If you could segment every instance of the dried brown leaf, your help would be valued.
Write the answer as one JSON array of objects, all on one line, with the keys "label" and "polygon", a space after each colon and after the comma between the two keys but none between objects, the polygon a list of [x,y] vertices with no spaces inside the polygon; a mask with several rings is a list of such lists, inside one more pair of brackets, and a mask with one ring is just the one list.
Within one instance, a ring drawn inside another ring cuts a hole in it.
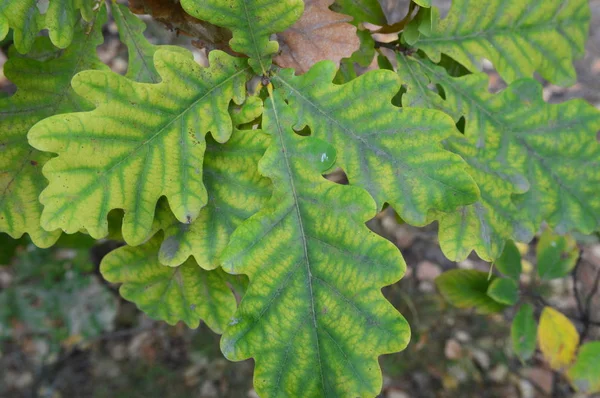
[{"label": "dried brown leaf", "polygon": [[313,65],[319,61],[327,59],[339,64],[342,58],[350,57],[360,46],[360,41],[356,34],[356,28],[347,22],[352,21],[352,17],[334,12],[328,8],[335,0],[305,0],[305,11],[301,18],[289,29],[277,36],[280,46],[280,54],[275,58],[275,62],[281,67],[290,67],[296,69],[296,73],[304,73]]}]

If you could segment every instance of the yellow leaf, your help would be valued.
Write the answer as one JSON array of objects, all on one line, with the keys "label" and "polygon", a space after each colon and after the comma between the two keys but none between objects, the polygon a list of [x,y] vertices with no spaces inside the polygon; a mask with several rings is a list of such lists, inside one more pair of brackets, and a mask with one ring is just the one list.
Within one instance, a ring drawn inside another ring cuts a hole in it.
[{"label": "yellow leaf", "polygon": [[568,318],[558,311],[550,307],[545,307],[542,312],[538,332],[538,344],[545,358],[553,370],[560,370],[565,368],[573,362],[579,342],[579,335],[575,327]]}]

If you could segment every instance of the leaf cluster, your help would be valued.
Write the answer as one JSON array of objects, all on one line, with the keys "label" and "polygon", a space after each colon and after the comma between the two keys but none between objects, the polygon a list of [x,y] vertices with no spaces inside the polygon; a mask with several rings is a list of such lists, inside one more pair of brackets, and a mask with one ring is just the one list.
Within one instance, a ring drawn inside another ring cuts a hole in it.
[{"label": "leaf cluster", "polygon": [[[191,52],[181,47],[152,45],[143,35],[145,25],[124,5],[86,0],[52,0],[42,13],[34,1],[9,0],[0,6],[0,40],[12,29],[14,41],[4,72],[19,90],[0,102],[0,231],[17,238],[26,233],[39,247],[50,247],[64,234],[82,232],[96,239],[122,239],[126,244],[105,257],[100,268],[106,280],[121,284],[120,293],[154,318],[195,327],[202,321],[222,335],[221,350],[230,360],[256,359],[255,388],[261,396],[376,396],[383,385],[377,357],[402,350],[410,340],[409,325],[380,292],[403,277],[406,266],[396,246],[366,228],[365,222],[389,205],[411,226],[438,222],[440,244],[448,259],[459,261],[474,251],[484,260],[495,261],[504,278],[460,269],[439,278],[438,288],[452,303],[494,313],[519,301],[520,259],[514,241],[529,242],[544,223],[561,235],[573,231],[591,233],[600,229],[600,147],[595,136],[600,127],[600,113],[580,99],[553,106],[545,102],[534,72],[559,85],[574,83],[573,58],[582,54],[590,15],[585,0],[521,1],[456,1],[443,21],[428,0],[413,1],[402,23],[389,23],[376,0],[180,0],[185,26],[196,25],[200,42],[225,29],[232,36],[226,51],[210,50],[207,65],[199,66]],[[540,279],[562,277],[574,264],[571,238],[544,234],[538,246]],[[96,55],[109,8],[130,60],[124,77],[110,71]],[[515,320],[519,356],[531,353],[531,309],[525,305]],[[509,86],[499,94],[488,93],[488,76],[480,72],[482,56],[490,60]],[[586,380],[594,348],[582,347],[579,362],[570,369],[575,380]],[[168,11],[171,0],[137,0],[132,10]],[[348,176],[349,185],[336,184],[323,176],[338,168]],[[391,35],[391,43],[375,42],[379,34]],[[49,38],[36,35],[48,28]]]}]

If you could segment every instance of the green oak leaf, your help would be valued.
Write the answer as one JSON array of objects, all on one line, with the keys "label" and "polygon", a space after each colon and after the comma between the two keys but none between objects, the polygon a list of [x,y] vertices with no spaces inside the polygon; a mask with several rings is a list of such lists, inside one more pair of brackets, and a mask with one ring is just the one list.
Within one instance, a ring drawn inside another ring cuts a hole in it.
[{"label": "green oak leaf", "polygon": [[92,104],[77,95],[71,87],[70,83],[73,76],[82,70],[99,69],[109,69],[99,61],[95,48],[103,42],[101,28],[106,19],[106,10],[103,6],[98,12],[96,19],[89,23],[80,22],[76,28],[76,37],[68,49],[59,54],[47,38],[38,38],[32,47],[32,55],[20,56],[11,49],[9,60],[4,67],[5,74],[18,88],[17,93],[11,97],[0,100],[0,174],[0,232],[6,232],[16,238],[27,232],[38,247],[50,247],[58,238],[60,233],[55,226],[45,231],[40,225],[42,207],[38,200],[39,195],[47,185],[47,181],[42,174],[42,167],[52,156],[32,148],[27,142],[27,133],[32,126],[49,116],[92,109]]},{"label": "green oak leaf", "polygon": [[143,35],[146,25],[125,6],[117,3],[113,0],[111,11],[118,29],[120,40],[128,47],[128,68],[125,76],[135,81],[145,83],[158,83],[160,80],[160,76],[154,64],[153,56],[156,51],[160,49],[181,52],[185,51],[182,47],[176,46],[159,46],[151,44]]},{"label": "green oak leaf", "polygon": [[488,296],[487,292],[490,286],[494,281],[496,277],[488,278],[488,273],[480,271],[474,270],[454,269],[446,272],[436,278],[435,282],[439,291],[446,300],[451,304],[459,308],[475,308],[479,313],[486,314],[498,312],[504,309],[506,305],[500,303]]},{"label": "green oak leaf", "polygon": [[519,296],[519,288],[516,282],[508,278],[497,278],[490,284],[487,290],[487,295],[496,301],[503,304],[509,305],[513,305],[517,303]]},{"label": "green oak leaf", "polygon": [[49,36],[53,44],[60,48],[67,48],[73,40],[76,28],[81,15],[85,21],[90,22],[93,18],[94,13],[93,8],[95,1],[91,0],[50,0],[45,14],[41,14],[36,0],[5,0],[0,6],[0,40],[6,36],[9,28],[13,28],[15,47],[22,55],[29,51],[34,42],[35,38],[41,29],[48,28]]},{"label": "green oak leaf", "polygon": [[73,39],[75,30],[74,28],[81,14],[84,20],[89,21],[93,13],[93,7],[96,2],[93,0],[51,0],[44,16],[45,27],[49,29],[49,36],[51,40],[57,47],[62,48],[68,47]]},{"label": "green oak leaf", "polygon": [[191,224],[181,223],[174,218],[167,206],[163,206],[156,211],[166,238],[160,248],[159,259],[162,264],[172,266],[180,265],[191,255],[203,269],[216,269],[219,265],[218,257],[229,242],[230,236],[239,224],[257,212],[271,196],[271,182],[259,174],[257,167],[258,162],[266,150],[268,138],[264,133],[256,130],[236,130],[227,144],[219,144],[209,137],[204,162],[204,183],[208,192],[208,203],[201,211],[199,217]]},{"label": "green oak leaf", "polygon": [[0,38],[4,38],[8,32],[9,28],[13,28],[13,38],[15,47],[19,53],[24,54],[29,51],[37,35],[41,28],[41,19],[36,0],[11,0],[0,3]]},{"label": "green oak leaf", "polygon": [[564,277],[575,268],[580,252],[575,239],[569,235],[563,236],[553,233],[550,229],[546,229],[542,234],[536,247],[537,257],[537,270],[538,274],[542,280],[550,280]]},{"label": "green oak leaf", "polygon": [[376,25],[383,26],[387,24],[387,19],[378,0],[336,0],[334,4],[331,6],[331,10],[354,17],[352,23],[356,25],[362,22],[368,22]]},{"label": "green oak leaf", "polygon": [[111,72],[86,71],[78,74],[72,82],[75,91],[98,106],[92,111],[51,117],[36,125],[29,133],[29,142],[42,151],[57,153],[58,157],[49,161],[43,170],[50,183],[39,198],[43,205],[42,224],[47,229],[61,228],[69,233],[85,228],[93,238],[101,238],[108,234],[107,215],[111,209],[124,209],[123,236],[128,244],[136,245],[145,241],[150,234],[157,200],[165,195],[174,214],[180,222],[190,223],[195,220],[207,202],[207,193],[202,181],[202,163],[206,146],[204,136],[210,131],[217,142],[227,142],[232,132],[232,122],[228,110],[229,102],[243,103],[245,95],[245,84],[249,71],[244,60],[216,51],[210,53],[210,68],[204,68],[194,62],[191,53],[181,53],[161,50],[155,53],[155,65],[163,81],[157,84],[137,83]]},{"label": "green oak leaf", "polygon": [[158,260],[158,251],[163,237],[157,236],[139,247],[124,246],[108,254],[102,261],[100,270],[104,278],[109,282],[122,284],[119,291],[122,297],[133,302],[151,318],[163,320],[172,325],[182,320],[191,328],[197,328],[201,319],[215,332],[222,333],[234,314],[237,305],[235,297],[228,284],[229,279],[236,278],[220,270],[208,271],[201,268],[191,259],[176,267],[163,266]]},{"label": "green oak leaf", "polygon": [[399,252],[391,243],[371,232],[364,223],[376,214],[376,205],[366,192],[357,187],[337,185],[322,178],[321,173],[332,165],[335,155],[330,145],[313,137],[302,137],[294,133],[292,126],[297,124],[294,112],[277,93],[268,100],[263,118],[263,130],[271,135],[271,143],[259,165],[260,172],[273,180],[274,195],[262,210],[238,227],[222,257],[223,268],[230,273],[243,273],[249,276],[250,284],[234,318],[221,339],[221,349],[229,360],[242,360],[254,356],[256,364],[254,384],[258,394],[264,397],[287,396],[374,396],[381,391],[382,378],[377,359],[379,355],[402,350],[408,343],[410,332],[407,322],[382,295],[381,288],[399,280],[405,271],[405,265]]},{"label": "green oak leaf", "polygon": [[[502,237],[526,242],[531,238],[532,227],[546,221],[560,233],[576,230],[586,233],[596,230],[600,222],[600,200],[595,189],[600,183],[600,147],[594,136],[600,127],[600,113],[586,102],[576,100],[557,105],[551,105],[543,102],[540,84],[530,79],[519,80],[499,94],[490,94],[487,89],[488,79],[484,73],[453,78],[441,68],[416,56],[406,60],[411,65],[416,65],[434,82],[443,88],[445,100],[442,104],[426,93],[417,97],[407,97],[407,102],[418,101],[423,105],[446,111],[456,119],[465,117],[465,137],[446,139],[446,148],[461,155],[472,166],[471,170],[485,200],[484,184],[500,186],[502,179],[507,185],[503,195],[491,192],[497,198],[504,197],[505,206],[492,204],[490,216],[497,220],[504,220],[505,227],[498,228],[485,221],[480,223],[483,228],[493,232],[491,237],[496,243],[493,250],[485,249],[482,241],[491,239],[486,231],[477,240],[480,247],[474,247],[483,258],[491,261],[502,253]],[[465,212],[464,224],[472,224],[472,212]],[[490,177],[479,179],[474,175],[489,170]],[[509,189],[513,192],[512,205],[508,201]],[[463,245],[463,253],[469,251],[468,245]],[[511,208],[515,207],[519,210],[516,214]]]},{"label": "green oak leaf", "polygon": [[277,1],[267,0],[181,0],[181,4],[187,13],[197,18],[231,30],[234,35],[229,44],[234,51],[250,56],[249,64],[255,72],[264,75],[270,68],[273,56],[277,53],[279,46],[277,42],[269,40],[272,34],[284,31],[291,26],[301,17],[304,7],[303,0],[281,0]]},{"label": "green oak leaf", "polygon": [[511,338],[513,349],[521,361],[526,361],[532,357],[536,349],[537,325],[534,315],[534,307],[530,304],[526,303],[521,306],[514,318],[511,327]]},{"label": "green oak leaf", "polygon": [[478,0],[453,0],[449,15],[443,20],[439,22],[439,11],[433,7],[433,30],[427,35],[421,35],[413,45],[427,53],[434,62],[439,62],[442,53],[449,55],[472,71],[480,70],[480,59],[485,58],[491,60],[501,76],[509,83],[524,77],[532,77],[537,70],[544,78],[558,85],[567,86],[574,84],[576,80],[576,73],[572,63],[573,59],[583,54],[590,23],[590,12],[587,0],[545,0],[541,1],[505,0],[482,1]]},{"label": "green oak leaf", "polygon": [[598,341],[584,343],[579,349],[576,361],[573,365],[567,372],[567,376],[577,391],[586,394],[591,394],[600,393],[600,342]]},{"label": "green oak leaf", "polygon": [[455,140],[447,140],[446,148],[461,156],[469,165],[468,171],[479,186],[480,198],[476,203],[458,208],[455,212],[439,213],[432,217],[439,219],[439,239],[440,245],[446,257],[454,261],[460,261],[466,258],[474,249],[483,260],[493,261],[502,255],[506,240],[517,238],[520,241],[530,241],[534,235],[535,229],[533,223],[519,214],[519,210],[511,199],[511,195],[524,192],[522,176],[515,171],[481,153],[464,138],[460,137]]},{"label": "green oak leaf", "polygon": [[465,170],[466,165],[460,157],[443,149],[440,141],[453,136],[460,136],[451,118],[441,112],[430,110],[394,107],[391,101],[400,89],[400,82],[393,72],[385,70],[369,72],[343,85],[332,84],[336,71],[335,65],[327,60],[314,65],[308,72],[301,76],[295,76],[292,70],[285,69],[271,78],[280,93],[287,99],[298,116],[297,131],[307,124],[315,137],[326,140],[335,147],[338,157],[337,163],[347,174],[350,182],[367,190],[373,196],[379,209],[387,202],[410,224],[422,226],[429,222],[427,218],[431,210],[452,211],[460,206],[472,203],[478,199],[479,193],[473,180]]}]

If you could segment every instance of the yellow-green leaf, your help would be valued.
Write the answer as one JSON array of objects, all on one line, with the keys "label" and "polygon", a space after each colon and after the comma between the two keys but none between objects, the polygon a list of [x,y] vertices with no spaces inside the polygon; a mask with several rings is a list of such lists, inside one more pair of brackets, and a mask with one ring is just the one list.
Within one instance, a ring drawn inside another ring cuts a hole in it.
[{"label": "yellow-green leaf", "polygon": [[[530,79],[519,80],[500,93],[495,95],[488,92],[488,77],[484,73],[456,78],[451,77],[444,69],[414,55],[406,61],[411,65],[418,65],[430,81],[443,87],[445,102],[434,101],[429,94],[419,96],[421,104],[445,111],[453,116],[457,122],[460,117],[465,117],[465,137],[452,137],[446,140],[446,148],[461,155],[471,166],[470,171],[480,188],[482,200],[473,206],[486,209],[487,217],[482,217],[472,209],[461,210],[464,215],[451,215],[453,225],[480,225],[476,233],[452,233],[453,229],[447,228],[448,235],[440,239],[450,242],[464,254],[474,248],[485,260],[495,260],[501,253],[505,239],[513,239],[526,242],[531,239],[534,227],[545,221],[561,234],[575,229],[588,234],[600,227],[600,198],[595,187],[600,186],[600,146],[596,139],[596,133],[600,128],[600,113],[584,101],[576,100],[556,105],[544,103],[540,84]],[[412,102],[417,100],[408,96],[407,101]]]},{"label": "yellow-green leaf", "polygon": [[208,192],[208,203],[201,211],[199,217],[191,224],[179,223],[172,215],[169,207],[163,206],[156,211],[166,238],[160,248],[159,257],[161,264],[175,266],[184,262],[189,256],[193,256],[197,263],[204,269],[213,269],[219,266],[218,257],[229,241],[230,235],[239,224],[254,214],[264,205],[271,195],[271,185],[269,180],[261,176],[257,169],[258,162],[266,150],[268,138],[264,133],[256,130],[240,130],[235,132],[226,144],[219,144],[208,137],[204,162],[204,183]]},{"label": "yellow-green leaf", "polygon": [[138,82],[147,83],[158,83],[160,80],[160,76],[154,64],[153,57],[155,52],[160,49],[178,52],[184,52],[184,48],[177,46],[159,46],[151,44],[145,37],[143,33],[147,26],[125,6],[117,3],[113,0],[111,8],[112,14],[118,29],[120,40],[127,46],[128,52],[128,65],[126,77]]},{"label": "yellow-green leaf", "polygon": [[81,15],[86,22],[92,21],[94,13],[93,8],[97,1],[93,0],[49,0],[46,12],[41,15],[37,0],[3,0],[0,6],[0,40],[4,38],[8,32],[8,28],[13,28],[15,47],[22,55],[29,52],[39,31],[44,28],[48,29],[49,36],[53,44],[60,48],[67,48],[74,38],[77,24],[81,22]]},{"label": "yellow-green leaf", "polygon": [[575,327],[567,317],[558,311],[550,307],[545,307],[542,312],[540,319],[538,331],[538,343],[541,351],[545,359],[553,369],[559,371],[567,368],[574,361],[576,352],[579,342],[579,335]]},{"label": "yellow-green leaf", "polygon": [[498,312],[504,309],[507,306],[489,297],[487,292],[494,278],[489,279],[486,272],[471,270],[455,269],[445,272],[436,278],[435,282],[438,289],[444,298],[451,304],[459,308],[475,308],[479,313],[486,314]]},{"label": "yellow-green leaf", "polygon": [[579,254],[579,250],[576,240],[570,235],[563,236],[553,233],[550,229],[546,229],[542,234],[536,248],[537,252],[537,271],[541,279],[546,280],[561,278],[567,275],[576,265]]},{"label": "yellow-green leaf", "polygon": [[271,35],[285,30],[301,17],[304,4],[302,0],[280,0],[276,1],[266,0],[181,0],[182,7],[191,15],[197,18],[231,30],[233,34],[230,44],[231,48],[250,57],[249,64],[256,73],[265,74],[271,66],[272,58],[279,49],[278,42],[269,40]]},{"label": "yellow-green leaf", "polygon": [[600,342],[597,341],[584,344],[580,347],[576,362],[568,371],[567,374],[571,383],[577,391],[587,394],[591,394],[600,393]]},{"label": "yellow-green leaf", "polygon": [[47,117],[70,112],[88,110],[93,108],[92,104],[77,95],[72,89],[70,83],[74,75],[83,70],[98,69],[109,69],[99,61],[95,48],[103,42],[101,28],[106,19],[106,8],[101,7],[95,20],[89,23],[80,22],[76,29],[77,34],[71,46],[63,52],[56,51],[47,38],[39,38],[33,46],[31,56],[24,57],[11,50],[9,60],[4,67],[5,74],[18,88],[17,93],[11,97],[0,100],[0,232],[6,232],[16,238],[25,233],[29,234],[36,245],[42,247],[51,246],[58,238],[60,233],[55,226],[45,230],[40,225],[42,206],[37,198],[48,183],[42,174],[42,167],[52,156],[32,148],[27,142],[27,133],[32,126]]},{"label": "yellow-green leaf", "polygon": [[367,190],[375,200],[379,209],[387,202],[411,225],[424,225],[429,222],[428,215],[432,210],[453,211],[459,206],[472,203],[478,199],[479,192],[471,177],[465,171],[466,165],[460,157],[443,149],[440,141],[452,136],[460,136],[451,118],[440,112],[429,110],[394,107],[390,101],[400,89],[399,79],[393,72],[385,70],[369,72],[343,85],[332,84],[337,69],[333,63],[324,61],[315,65],[304,75],[296,77],[291,69],[283,70],[273,77],[274,84],[298,115],[297,130],[308,124],[313,136],[326,140],[335,147],[338,157],[337,165],[345,171],[351,184],[359,186]]},{"label": "yellow-green leaf", "polygon": [[177,267],[170,267],[160,264],[158,260],[158,252],[162,237],[156,236],[148,242],[138,247],[125,246],[110,253],[103,259],[101,266],[102,275],[109,282],[122,284],[119,291],[122,297],[133,302],[150,317],[163,320],[172,325],[183,320],[190,328],[197,328],[201,319],[215,332],[221,333],[230,321],[236,309],[236,298],[227,284],[229,278],[234,278],[221,270],[209,271],[202,269],[191,259]]},{"label": "yellow-green leaf", "polygon": [[487,58],[491,61],[504,79],[509,83],[524,77],[532,77],[536,71],[555,84],[566,86],[574,84],[576,80],[576,73],[572,64],[573,59],[583,54],[590,22],[590,12],[587,0],[541,0],[535,1],[513,0],[454,0],[448,16],[439,22],[439,11],[433,7],[433,30],[427,35],[421,35],[414,45],[425,52],[436,62],[440,61],[441,53],[445,53],[459,62],[472,71],[481,69],[481,58]]},{"label": "yellow-green leaf", "polygon": [[250,284],[234,318],[221,339],[222,352],[231,360],[243,360],[254,356],[256,365],[254,383],[257,393],[263,397],[292,396],[347,397],[374,396],[380,393],[383,382],[378,362],[378,355],[402,350],[409,341],[410,331],[405,320],[382,295],[381,288],[397,281],[405,272],[405,265],[399,252],[391,243],[371,232],[364,223],[376,214],[376,205],[366,192],[357,187],[337,185],[322,178],[321,173],[332,165],[335,154],[330,145],[313,137],[303,137],[294,133],[291,127],[298,124],[293,109],[277,93],[267,100],[262,129],[271,136],[270,146],[259,165],[260,172],[273,180],[274,190],[273,197],[261,211],[242,224],[234,233],[222,257],[223,267],[227,272],[248,274]]},{"label": "yellow-green leaf", "polygon": [[534,316],[534,310],[531,304],[526,303],[521,306],[514,318],[511,327],[511,338],[514,351],[522,361],[526,361],[532,357],[535,351],[536,345],[537,325]]},{"label": "yellow-green leaf", "polygon": [[159,51],[155,55],[155,65],[163,81],[157,84],[137,83],[111,72],[86,71],[77,75],[72,82],[74,90],[97,106],[92,112],[75,113],[51,117],[36,125],[29,133],[29,142],[42,151],[57,153],[58,157],[50,160],[43,170],[50,183],[39,198],[45,208],[42,214],[42,226],[48,229],[61,228],[69,233],[85,228],[94,239],[104,237],[108,233],[107,214],[111,209],[124,209],[123,236],[128,244],[137,245],[146,240],[150,234],[157,202],[164,195],[179,222],[190,223],[195,220],[207,202],[207,193],[202,181],[202,165],[206,143],[204,136],[210,131],[217,142],[227,142],[232,132],[232,121],[227,109],[232,98],[237,104],[243,102],[248,69],[243,59],[231,57],[217,50],[210,53],[210,68],[204,68],[195,63],[190,53]]}]

